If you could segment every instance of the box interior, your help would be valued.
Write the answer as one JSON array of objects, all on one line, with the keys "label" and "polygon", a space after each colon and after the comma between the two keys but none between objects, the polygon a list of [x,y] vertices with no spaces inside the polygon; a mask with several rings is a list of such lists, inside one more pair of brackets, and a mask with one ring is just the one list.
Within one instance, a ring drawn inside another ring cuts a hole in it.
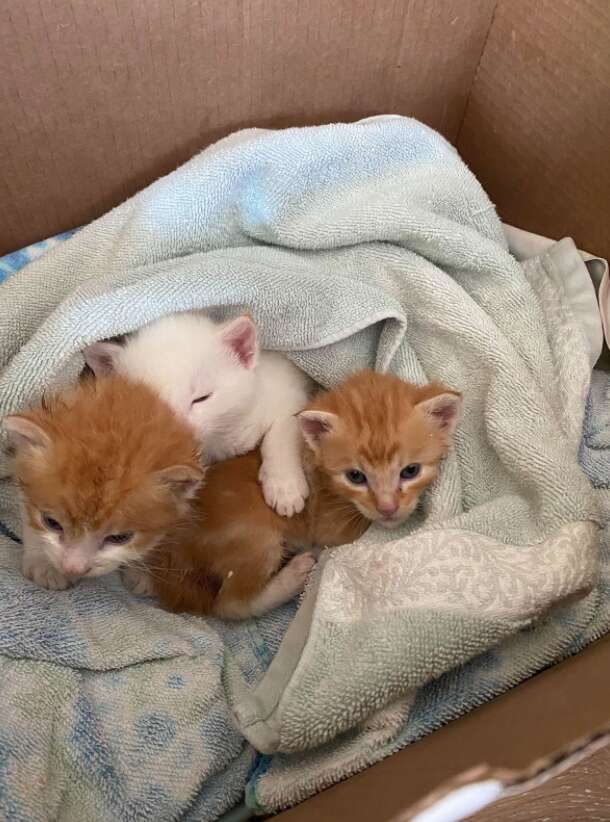
[{"label": "box interior", "polygon": [[[3,114],[0,120],[0,254],[94,219],[220,137],[244,126],[280,127],[350,120],[388,112],[418,117],[454,143],[487,190],[504,221],[549,237],[573,236],[579,248],[610,258],[610,46],[610,4],[605,0],[404,0],[208,0],[150,0],[121,7],[106,0],[7,0],[0,29],[0,86]],[[548,671],[361,774],[282,815],[285,820],[388,820],[409,817],[407,809],[444,781],[477,764],[520,769],[539,756],[548,756],[608,721],[606,684],[610,676],[610,640],[601,640],[582,654]]]},{"label": "box interior", "polygon": [[244,126],[276,127],[358,119],[373,114],[391,112],[418,117],[452,141],[481,180],[506,222],[553,238],[571,234],[579,247],[609,257],[610,159],[606,141],[610,130],[610,4],[605,0],[468,0],[374,0],[197,0],[150,0],[123,8],[105,0],[7,0],[0,29],[0,73],[3,116],[0,121],[1,254],[69,228],[89,222],[220,137]]}]

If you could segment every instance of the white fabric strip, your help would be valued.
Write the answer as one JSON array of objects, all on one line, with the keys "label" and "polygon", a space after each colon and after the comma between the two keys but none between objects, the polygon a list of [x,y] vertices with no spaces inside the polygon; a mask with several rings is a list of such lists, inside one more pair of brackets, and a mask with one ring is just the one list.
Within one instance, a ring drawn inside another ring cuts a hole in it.
[{"label": "white fabric strip", "polygon": [[[580,260],[566,248],[553,259],[563,278],[563,284],[567,298],[585,334],[589,344],[591,367],[595,365],[601,354],[604,334],[608,342],[610,307],[607,261],[582,251],[579,252]],[[554,245],[556,241],[503,224],[510,251],[517,260],[523,261],[547,252]],[[596,285],[600,287],[599,298],[599,305],[596,296]]]}]

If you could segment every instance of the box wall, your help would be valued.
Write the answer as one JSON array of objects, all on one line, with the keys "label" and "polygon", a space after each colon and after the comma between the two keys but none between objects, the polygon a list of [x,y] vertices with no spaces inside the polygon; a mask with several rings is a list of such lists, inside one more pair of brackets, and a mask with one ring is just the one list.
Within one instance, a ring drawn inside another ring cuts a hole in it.
[{"label": "box wall", "polygon": [[610,257],[610,2],[606,0],[499,0],[489,35],[475,79],[458,142],[459,151],[482,182],[506,222],[549,237],[573,236],[578,246],[606,258]]},{"label": "box wall", "polygon": [[495,6],[495,0],[374,0],[150,0],[118,4],[112,0],[5,0],[0,13],[0,206],[0,253],[94,219],[219,137],[244,126],[281,126],[356,119],[376,113],[396,112],[416,116],[455,141]]}]

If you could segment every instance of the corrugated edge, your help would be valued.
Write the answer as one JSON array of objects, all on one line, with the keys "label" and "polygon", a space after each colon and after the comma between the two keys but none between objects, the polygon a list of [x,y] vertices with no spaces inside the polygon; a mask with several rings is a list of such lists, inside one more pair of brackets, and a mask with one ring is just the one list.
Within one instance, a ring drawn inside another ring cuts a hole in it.
[{"label": "corrugated edge", "polygon": [[456,822],[502,799],[526,793],[547,782],[610,744],[610,723],[597,731],[574,742],[557,752],[537,760],[525,769],[518,771],[490,767],[486,765],[478,766],[443,784],[414,805],[393,817],[389,822]]}]

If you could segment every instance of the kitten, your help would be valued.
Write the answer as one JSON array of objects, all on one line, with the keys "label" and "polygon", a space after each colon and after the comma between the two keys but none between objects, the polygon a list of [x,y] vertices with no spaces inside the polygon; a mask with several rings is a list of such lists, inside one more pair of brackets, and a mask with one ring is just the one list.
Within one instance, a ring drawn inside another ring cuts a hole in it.
[{"label": "kitten", "polygon": [[8,415],[3,421],[16,449],[15,470],[21,494],[23,537],[23,574],[45,588],[62,589],[78,578],[104,575],[124,564],[139,561],[170,531],[178,530],[193,519],[191,503],[203,479],[196,442],[188,427],[146,386],[117,377],[86,381],[30,412]]},{"label": "kitten", "polygon": [[315,560],[309,552],[296,556],[282,569],[285,553],[304,548],[319,549],[351,542],[359,538],[373,522],[392,529],[405,521],[413,512],[423,491],[436,478],[441,460],[446,456],[461,407],[461,395],[440,385],[414,386],[393,376],[364,371],[352,376],[335,390],[320,392],[299,416],[305,440],[304,461],[311,491],[304,510],[290,519],[281,518],[264,503],[257,481],[261,458],[257,451],[211,466],[197,501],[203,524],[199,541],[174,543],[170,551],[162,544],[152,554],[149,587],[170,610],[206,613],[211,611],[228,618],[242,618],[263,613],[297,594]]},{"label": "kitten", "polygon": [[260,444],[262,462],[260,477],[266,502],[281,515],[289,516],[303,509],[308,489],[300,458],[300,436],[295,414],[305,406],[309,395],[309,379],[280,352],[259,351],[255,325],[249,316],[241,316],[220,325],[200,314],[184,313],[166,317],[139,330],[122,346],[113,342],[100,342],[84,350],[85,361],[97,376],[115,371],[148,384],[170,405],[179,416],[189,422],[201,446],[204,460],[209,463],[246,453]]},{"label": "kitten", "polygon": [[[417,386],[392,375],[364,370],[353,375],[333,391],[320,392],[299,416],[304,436],[310,451],[309,463],[315,475],[315,487],[349,500],[363,517],[386,528],[394,528],[403,523],[414,511],[422,493],[436,478],[441,460],[446,456],[457,424],[462,402],[461,394],[438,383]],[[319,519],[321,511],[314,518],[315,528],[320,529]]]}]

